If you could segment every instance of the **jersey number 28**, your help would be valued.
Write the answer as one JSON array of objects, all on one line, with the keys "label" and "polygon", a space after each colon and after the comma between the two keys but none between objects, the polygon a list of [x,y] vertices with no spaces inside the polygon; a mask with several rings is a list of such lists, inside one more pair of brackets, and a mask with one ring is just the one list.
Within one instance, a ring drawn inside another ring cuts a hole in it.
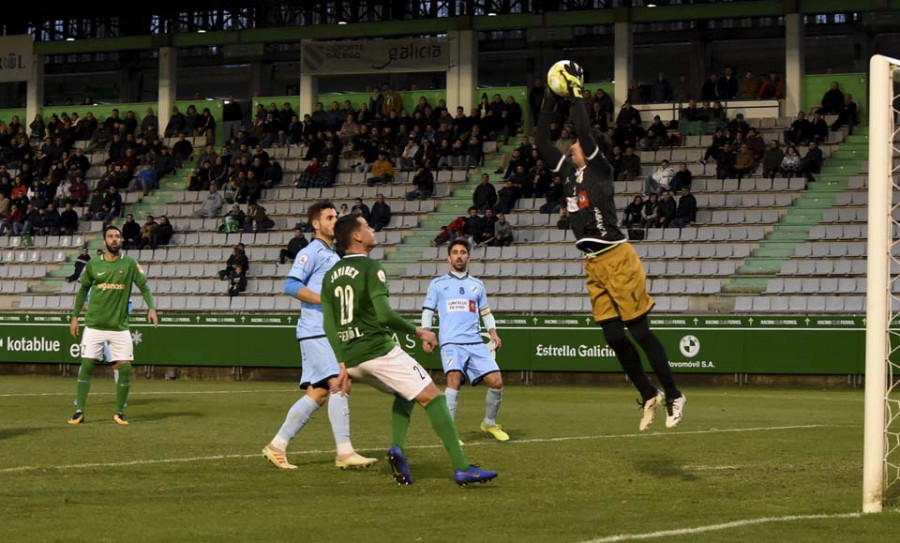
[{"label": "jersey number 28", "polygon": [[342,326],[350,324],[353,319],[354,291],[351,286],[348,285],[343,287],[336,287],[334,293],[339,299],[340,307],[340,325]]}]

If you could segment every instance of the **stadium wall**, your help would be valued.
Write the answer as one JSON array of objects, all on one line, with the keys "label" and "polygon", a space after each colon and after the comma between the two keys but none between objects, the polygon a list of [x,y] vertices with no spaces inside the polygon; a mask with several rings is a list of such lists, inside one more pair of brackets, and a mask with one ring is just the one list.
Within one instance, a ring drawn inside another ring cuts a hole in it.
[{"label": "stadium wall", "polygon": [[[651,324],[666,348],[675,372],[707,374],[857,375],[864,374],[864,325],[862,316],[681,316],[652,316]],[[213,315],[163,314],[158,329],[143,323],[132,324],[136,363],[143,365],[187,366],[298,367],[300,354],[293,333],[296,315]],[[591,372],[595,373],[622,372],[614,354],[589,317],[568,315],[550,316],[509,315],[496,317],[504,345],[498,359],[503,371]],[[78,346],[69,333],[67,315],[0,314],[0,363],[77,363],[80,354]],[[440,369],[439,356],[423,354],[413,336],[397,337],[398,342],[429,369]]]}]

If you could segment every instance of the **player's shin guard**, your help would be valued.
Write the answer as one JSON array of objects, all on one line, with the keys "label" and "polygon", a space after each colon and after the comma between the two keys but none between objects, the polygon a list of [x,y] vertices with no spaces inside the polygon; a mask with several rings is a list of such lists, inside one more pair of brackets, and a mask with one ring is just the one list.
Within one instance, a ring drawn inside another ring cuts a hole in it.
[{"label": "player's shin guard", "polygon": [[640,347],[644,350],[651,366],[664,389],[667,401],[672,401],[682,395],[675,385],[675,380],[664,347],[655,335],[649,328],[646,317],[629,324],[629,329]]},{"label": "player's shin guard", "polygon": [[95,366],[94,360],[87,359],[83,359],[78,373],[76,393],[76,408],[81,411],[85,410],[86,400],[91,387],[92,376]]},{"label": "player's shin guard", "polygon": [[502,402],[503,390],[502,388],[496,389],[488,388],[486,395],[486,404],[485,417],[483,423],[486,426],[493,426]]},{"label": "player's shin guard", "polygon": [[434,399],[425,406],[425,409],[435,432],[441,439],[453,465],[453,470],[467,470],[470,464],[459,443],[459,437],[453,419],[451,418],[445,397],[442,395]]},{"label": "player's shin guard", "polygon": [[392,408],[392,439],[393,445],[399,448],[403,454],[406,454],[408,428],[410,424],[410,419],[415,403],[414,401],[408,400],[396,395]]},{"label": "player's shin guard", "polygon": [[606,340],[613,349],[624,370],[634,385],[641,394],[643,402],[657,396],[657,390],[651,383],[643,369],[638,351],[626,335],[624,325],[620,319],[603,323],[602,326]]},{"label": "player's shin guard", "polygon": [[335,440],[337,453],[338,457],[343,457],[352,453],[354,451],[350,438],[349,397],[341,392],[329,394],[328,405],[328,415]]},{"label": "player's shin guard", "polygon": [[291,407],[285,420],[276,437],[272,440],[271,445],[277,449],[283,451],[286,449],[287,445],[305,425],[310,419],[314,413],[318,410],[319,406],[315,400],[306,394]]},{"label": "player's shin guard", "polygon": [[130,385],[132,372],[132,368],[131,364],[123,364],[118,369],[119,376],[116,385],[116,413],[122,413],[124,409],[130,389]]},{"label": "player's shin guard", "polygon": [[444,392],[446,400],[447,405],[450,413],[451,418],[455,420],[455,414],[458,404],[458,400],[459,390],[455,390],[451,388],[447,387]]}]

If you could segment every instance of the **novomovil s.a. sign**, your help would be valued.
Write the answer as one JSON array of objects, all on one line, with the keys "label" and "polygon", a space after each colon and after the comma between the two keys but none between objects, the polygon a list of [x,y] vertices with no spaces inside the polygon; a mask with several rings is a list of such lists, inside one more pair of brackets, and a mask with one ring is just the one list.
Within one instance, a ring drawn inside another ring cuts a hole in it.
[{"label": "novomovil s.a. sign", "polygon": [[25,35],[0,37],[0,82],[9,82],[26,81],[30,79],[31,71],[33,48],[33,41],[31,36]]}]

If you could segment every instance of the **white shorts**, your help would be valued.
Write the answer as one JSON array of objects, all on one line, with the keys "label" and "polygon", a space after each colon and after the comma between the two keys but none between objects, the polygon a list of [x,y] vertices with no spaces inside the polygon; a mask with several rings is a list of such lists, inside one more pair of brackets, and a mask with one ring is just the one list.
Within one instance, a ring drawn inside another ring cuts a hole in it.
[{"label": "white shorts", "polygon": [[397,345],[387,354],[360,364],[356,367],[348,368],[348,373],[352,379],[361,381],[385,392],[396,394],[408,400],[414,400],[428,385],[434,383],[426,370],[415,360]]},{"label": "white shorts", "polygon": [[110,331],[98,330],[86,327],[84,331],[80,346],[82,358],[97,360],[102,360],[104,357],[104,346],[108,344],[109,348],[110,362],[125,361],[133,361],[133,345],[130,331]]}]

